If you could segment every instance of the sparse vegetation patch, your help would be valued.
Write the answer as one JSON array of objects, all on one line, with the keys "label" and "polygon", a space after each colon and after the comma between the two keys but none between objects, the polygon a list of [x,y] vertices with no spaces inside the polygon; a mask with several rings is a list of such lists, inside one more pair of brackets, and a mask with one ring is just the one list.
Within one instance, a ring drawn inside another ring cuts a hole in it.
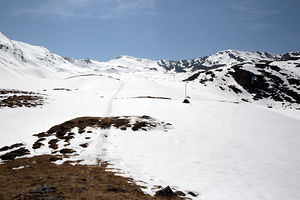
[{"label": "sparse vegetation patch", "polygon": [[[140,200],[156,200],[171,199],[176,200],[183,199],[178,196],[173,196],[172,198],[160,196],[152,197],[149,195],[143,193],[140,186],[136,185],[132,179],[119,176],[116,175],[112,172],[107,171],[107,163],[102,163],[101,166],[73,165],[69,163],[65,163],[61,165],[56,165],[51,161],[60,160],[60,156],[43,155],[29,158],[23,158],[7,161],[4,165],[0,165],[0,199],[29,200],[66,200],[64,199],[81,200],[83,199],[88,200],[100,199],[111,200],[121,199]],[[17,170],[12,170],[19,167],[24,166]]]},{"label": "sparse vegetation patch", "polygon": [[15,108],[20,107],[34,107],[41,106],[44,104],[45,100],[44,95],[43,95],[39,93],[30,92],[26,91],[14,90],[0,89],[0,108],[5,107]]}]

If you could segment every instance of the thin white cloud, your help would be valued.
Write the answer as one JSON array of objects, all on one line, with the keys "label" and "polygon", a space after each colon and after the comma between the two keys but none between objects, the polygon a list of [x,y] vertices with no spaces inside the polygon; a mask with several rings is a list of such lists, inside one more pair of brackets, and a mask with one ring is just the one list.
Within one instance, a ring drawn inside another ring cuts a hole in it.
[{"label": "thin white cloud", "polygon": [[157,15],[159,12],[155,9],[156,7],[157,0],[113,0],[115,4],[115,5],[110,11],[103,15],[100,15],[101,18],[109,19],[111,18],[120,17],[124,15],[134,15],[138,14],[151,15]]},{"label": "thin white cloud", "polygon": [[30,8],[18,7],[14,12],[15,15],[33,15],[35,16],[50,15],[62,17],[71,17],[76,16],[78,15],[77,10],[83,7],[87,6],[87,4],[92,1],[90,0],[65,0],[61,1],[51,0],[46,0],[48,1],[44,1],[38,5]]},{"label": "thin white cloud", "polygon": [[272,4],[269,4],[268,1],[263,2],[259,0],[249,0],[245,1],[237,0],[233,0],[226,4],[226,7],[230,9],[230,12],[235,13],[236,19],[244,24],[245,28],[248,30],[254,31],[263,30],[272,26],[272,20],[270,20],[270,17],[274,17],[282,11],[279,7],[275,7],[283,0],[272,0]]},{"label": "thin white cloud", "polygon": [[246,1],[248,2],[242,1],[238,1],[240,2],[235,1],[232,3],[226,5],[230,8],[240,16],[239,20],[243,20],[248,21],[262,19],[266,17],[272,16],[277,14],[281,11],[279,9],[269,8],[263,8],[256,5],[256,1]]},{"label": "thin white cloud", "polygon": [[33,8],[19,8],[14,11],[14,15],[30,15],[39,17],[40,16],[51,16],[63,18],[89,18],[108,19],[119,18],[128,16],[139,15],[145,16],[156,15],[159,13],[156,6],[158,0],[48,0],[41,3],[41,4]]}]

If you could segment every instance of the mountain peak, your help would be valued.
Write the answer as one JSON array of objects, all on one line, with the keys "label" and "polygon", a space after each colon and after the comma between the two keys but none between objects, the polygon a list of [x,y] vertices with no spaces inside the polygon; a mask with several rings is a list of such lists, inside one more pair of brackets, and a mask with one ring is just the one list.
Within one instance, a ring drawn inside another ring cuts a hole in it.
[{"label": "mountain peak", "polygon": [[138,62],[143,61],[152,61],[154,60],[150,60],[146,58],[139,58],[127,55],[121,55],[116,58],[117,60],[121,59],[125,59],[129,60],[140,61]]},{"label": "mountain peak", "polygon": [[5,36],[1,31],[0,34],[0,44],[5,45],[6,45],[12,42],[11,41],[11,40]]},{"label": "mountain peak", "polygon": [[127,55],[121,55],[116,58],[118,59],[126,58],[133,59],[137,59],[135,57]]},{"label": "mountain peak", "polygon": [[213,68],[217,68],[223,66],[230,66],[235,65],[241,63],[257,63],[263,61],[272,61],[279,60],[281,56],[279,55],[275,55],[264,52],[251,52],[236,50],[229,49],[225,50],[219,51],[214,54],[207,56],[201,58],[188,60],[172,61],[161,60],[157,62],[159,65],[168,70],[173,70],[176,72],[185,72],[190,71],[205,70]]}]

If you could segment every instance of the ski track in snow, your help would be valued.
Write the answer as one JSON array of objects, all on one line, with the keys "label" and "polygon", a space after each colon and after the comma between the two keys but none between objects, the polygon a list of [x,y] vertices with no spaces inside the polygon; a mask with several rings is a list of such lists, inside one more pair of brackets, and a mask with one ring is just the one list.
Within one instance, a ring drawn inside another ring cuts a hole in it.
[{"label": "ski track in snow", "polygon": [[[96,149],[95,149],[97,153],[97,161],[99,164],[104,157],[106,153],[107,149],[106,147],[107,143],[107,137],[109,136],[110,130],[111,129],[107,129],[100,134],[99,135],[97,139]],[[128,81],[122,81],[119,87],[115,93],[112,96],[109,100],[107,104],[107,107],[106,112],[104,116],[106,117],[110,117],[113,107],[113,102],[116,97],[121,91],[124,86],[127,82]]]},{"label": "ski track in snow", "polygon": [[113,106],[113,102],[116,97],[121,91],[124,86],[128,81],[122,81],[121,85],[120,86],[116,92],[110,99],[108,103],[107,108],[105,115],[105,117],[109,117],[111,114]]}]

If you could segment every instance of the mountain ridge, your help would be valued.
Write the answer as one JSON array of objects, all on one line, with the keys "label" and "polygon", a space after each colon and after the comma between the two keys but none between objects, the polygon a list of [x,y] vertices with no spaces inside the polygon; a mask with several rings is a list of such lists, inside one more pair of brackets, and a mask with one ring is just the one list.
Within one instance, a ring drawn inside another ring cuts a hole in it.
[{"label": "mountain ridge", "polygon": [[240,101],[250,102],[263,101],[267,101],[267,106],[272,107],[273,103],[280,104],[285,107],[292,107],[300,105],[300,52],[290,52],[282,55],[272,54],[265,52],[252,52],[233,50],[223,50],[211,55],[195,59],[175,61],[159,60],[153,60],[142,58],[137,58],[126,55],[122,55],[114,59],[107,60],[102,62],[88,59],[78,59],[60,56],[52,53],[46,48],[11,40],[1,34],[0,37],[0,76],[7,78],[8,77],[61,78],[76,77],[84,75],[98,75],[107,74],[107,76],[113,75],[117,80],[121,74],[138,73],[151,77],[157,77],[162,78],[159,74],[167,75],[162,79],[173,79],[177,81],[185,81],[189,82],[200,90],[209,90],[220,93],[224,96],[229,95]]},{"label": "mountain ridge", "polygon": [[[111,72],[118,71],[122,68],[128,68],[134,65],[136,66],[141,65],[133,71],[143,71],[144,65],[147,71],[161,71],[178,73],[176,72],[192,72],[225,66],[233,65],[246,62],[256,63],[262,61],[273,61],[280,60],[283,55],[285,59],[289,59],[293,55],[298,53],[296,52],[292,52],[281,55],[264,52],[251,52],[235,50],[223,50],[211,55],[197,58],[174,61],[170,60],[152,60],[144,58],[137,58],[126,55],[120,55],[119,57],[105,61],[98,61],[87,58],[81,59],[62,56],[52,53],[45,47],[30,45],[22,42],[11,40],[0,32],[0,48],[1,52],[0,57],[0,63],[2,66],[12,64],[16,66],[20,65],[47,66],[51,67],[50,72],[40,72],[46,76],[50,73],[59,72],[64,72],[70,75],[77,75],[71,72],[76,70],[80,73],[85,73],[85,70],[81,69],[83,66],[90,68],[90,72]],[[13,58],[6,60],[9,56]],[[123,66],[122,62],[126,64]]]}]

